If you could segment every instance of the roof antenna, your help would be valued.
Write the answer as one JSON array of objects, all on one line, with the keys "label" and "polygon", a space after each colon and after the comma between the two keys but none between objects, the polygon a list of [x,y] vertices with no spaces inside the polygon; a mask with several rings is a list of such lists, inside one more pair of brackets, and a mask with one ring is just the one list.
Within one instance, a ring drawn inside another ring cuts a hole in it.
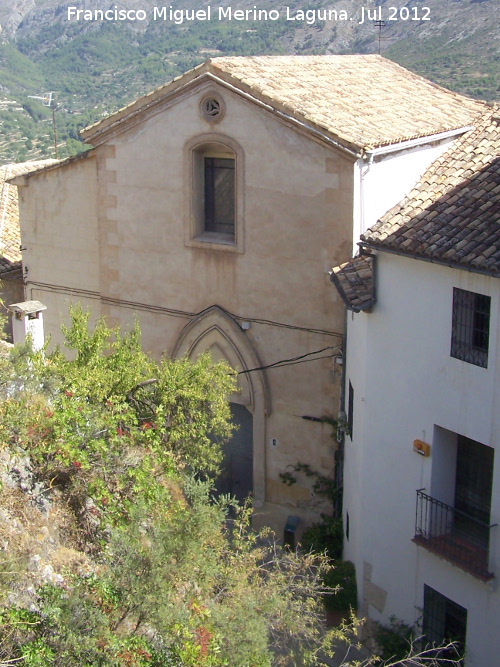
[{"label": "roof antenna", "polygon": [[378,53],[380,56],[381,52],[381,43],[382,39],[381,36],[382,28],[386,27],[386,22],[382,20],[378,20],[373,24],[379,29],[378,40]]},{"label": "roof antenna", "polygon": [[52,108],[53,132],[54,138],[54,144],[55,158],[58,159],[57,135],[55,117],[55,101],[54,99],[55,91],[49,91],[51,92],[44,93],[43,96],[38,96],[28,95],[28,98],[36,99],[41,100],[43,105],[47,107]]}]

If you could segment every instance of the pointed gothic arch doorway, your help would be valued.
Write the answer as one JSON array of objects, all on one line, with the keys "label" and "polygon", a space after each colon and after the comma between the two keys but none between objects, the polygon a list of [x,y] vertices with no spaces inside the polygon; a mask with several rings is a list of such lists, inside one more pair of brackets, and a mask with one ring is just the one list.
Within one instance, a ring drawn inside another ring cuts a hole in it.
[{"label": "pointed gothic arch doorway", "polygon": [[[221,479],[219,491],[232,493],[239,499],[244,499],[250,491],[253,495],[254,506],[261,506],[265,500],[266,458],[265,418],[271,411],[269,391],[264,372],[260,371],[245,372],[238,375],[238,393],[233,394],[230,399],[233,422],[238,426],[230,441],[224,446],[225,478]],[[249,336],[243,331],[234,319],[218,306],[213,306],[196,317],[182,330],[173,352],[173,358],[186,357],[193,359],[205,351],[210,351],[215,361],[225,359],[233,369],[244,371],[260,368],[262,364]]]},{"label": "pointed gothic arch doorway", "polygon": [[230,440],[223,445],[223,455],[222,472],[216,484],[216,491],[220,494],[229,494],[235,497],[241,504],[251,493],[253,496],[253,414],[243,405],[234,402],[230,403],[231,417],[235,429]]}]

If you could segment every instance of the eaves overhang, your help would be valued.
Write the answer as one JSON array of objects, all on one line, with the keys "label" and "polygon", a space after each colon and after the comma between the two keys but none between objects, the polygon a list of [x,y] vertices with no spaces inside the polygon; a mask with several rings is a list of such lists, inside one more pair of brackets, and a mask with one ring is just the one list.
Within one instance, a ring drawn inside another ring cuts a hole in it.
[{"label": "eaves overhang", "polygon": [[497,267],[488,268],[475,266],[469,262],[465,263],[461,263],[456,261],[448,261],[437,258],[433,256],[415,252],[407,252],[389,247],[381,243],[362,241],[357,244],[363,253],[367,250],[374,250],[412,259],[431,263],[450,268],[457,269],[491,277],[500,278],[500,269]]},{"label": "eaves overhang", "polygon": [[422,136],[411,139],[390,144],[385,144],[375,148],[368,148],[363,151],[365,159],[370,162],[379,157],[384,157],[388,155],[408,150],[429,144],[437,144],[447,139],[452,139],[473,130],[474,126],[469,125],[429,135]]},{"label": "eaves overhang", "polygon": [[369,311],[376,302],[375,276],[376,268],[376,256],[368,253],[364,253],[339,266],[333,268],[330,274],[330,280],[335,286],[347,309],[353,312]]},{"label": "eaves overhang", "polygon": [[14,176],[6,180],[7,183],[17,186],[27,186],[31,177],[70,165],[72,164],[92,157],[96,153],[91,149],[73,156],[59,160],[51,160],[49,164],[31,169]]}]

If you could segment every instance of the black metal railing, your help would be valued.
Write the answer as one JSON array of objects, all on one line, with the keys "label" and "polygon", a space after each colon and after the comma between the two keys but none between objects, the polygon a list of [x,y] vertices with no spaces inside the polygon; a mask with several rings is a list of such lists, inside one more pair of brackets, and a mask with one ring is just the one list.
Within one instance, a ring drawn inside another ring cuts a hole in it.
[{"label": "black metal railing", "polygon": [[484,580],[489,580],[494,576],[489,570],[489,549],[490,531],[493,526],[468,515],[426,494],[421,490],[417,490],[415,536],[413,541],[419,545],[445,558],[470,573]]}]

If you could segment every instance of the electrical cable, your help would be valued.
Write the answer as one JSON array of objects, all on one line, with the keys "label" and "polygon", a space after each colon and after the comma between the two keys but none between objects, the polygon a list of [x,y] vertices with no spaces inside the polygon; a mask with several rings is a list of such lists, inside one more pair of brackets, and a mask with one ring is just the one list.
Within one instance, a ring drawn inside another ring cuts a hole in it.
[{"label": "electrical cable", "polygon": [[310,362],[327,358],[333,358],[335,354],[330,354],[319,357],[315,357],[311,359],[306,358],[318,354],[327,350],[334,350],[341,351],[338,347],[329,346],[318,350],[294,357],[274,362],[270,364],[240,371],[238,371],[238,375],[247,373],[275,368],[280,368],[286,366],[296,365],[300,363]]},{"label": "electrical cable", "polygon": [[[88,299],[100,300],[104,303],[121,307],[161,314],[165,314],[186,319],[189,319],[202,316],[206,312],[214,306],[210,306],[198,312],[192,312],[130,301],[118,298],[102,296],[97,292],[51,284],[44,283],[33,281],[27,281],[26,284],[50,292],[78,295]],[[342,339],[344,334],[327,330],[299,326],[272,320],[258,318],[246,317],[234,314],[222,307],[218,306],[224,313],[234,320],[240,322],[245,321],[254,323],[310,333],[315,335],[332,336]]]},{"label": "electrical cable", "polygon": [[[187,318],[200,317],[214,306],[208,307],[196,313],[171,309],[163,307],[133,302],[111,297],[103,297],[97,292],[57,285],[29,281],[25,284],[45,289],[50,292],[75,294],[87,298],[100,300],[105,303],[124,307],[144,310],[148,312],[163,313],[173,316]],[[340,352],[341,347],[327,346],[326,347],[294,357],[277,361],[267,365],[239,371],[237,375],[283,367],[329,358],[333,358],[335,354],[330,354],[312,358],[307,358],[329,350]],[[237,316],[219,306],[222,311],[234,320],[249,321],[296,330],[305,331],[316,334],[333,335],[343,338],[341,334],[315,329],[310,329],[273,321],[248,318]]]}]

